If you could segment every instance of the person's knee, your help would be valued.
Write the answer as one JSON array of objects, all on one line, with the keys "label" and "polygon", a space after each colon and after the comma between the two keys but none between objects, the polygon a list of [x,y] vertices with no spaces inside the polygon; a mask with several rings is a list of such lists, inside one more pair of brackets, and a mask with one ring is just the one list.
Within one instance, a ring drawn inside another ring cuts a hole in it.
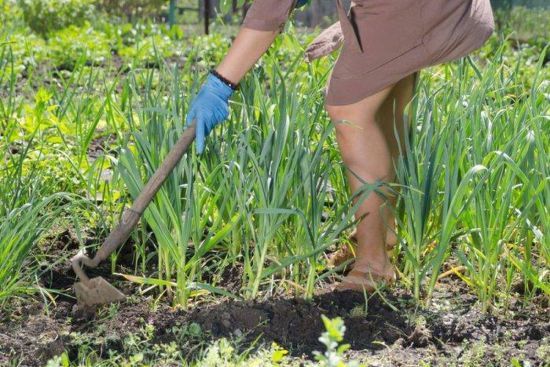
[{"label": "person's knee", "polygon": [[325,104],[325,109],[332,122],[337,126],[343,122],[359,125],[363,125],[375,122],[377,112],[377,108],[372,108],[367,105],[356,104],[350,105],[329,105]]},{"label": "person's knee", "polygon": [[335,131],[338,137],[347,140],[346,138],[351,132],[350,126],[353,125],[352,118],[353,111],[347,106],[343,106],[325,105],[325,109],[335,127]]},{"label": "person's knee", "polygon": [[341,121],[346,119],[346,117],[349,117],[350,111],[349,107],[345,106],[329,105],[325,104],[325,109],[327,112],[330,118],[333,123]]},{"label": "person's knee", "polygon": [[343,106],[325,105],[325,108],[335,128],[335,134],[343,152],[348,145],[357,140],[359,134],[364,135],[363,127],[367,122],[367,116],[361,116],[365,118],[359,118],[357,112],[348,106]]}]

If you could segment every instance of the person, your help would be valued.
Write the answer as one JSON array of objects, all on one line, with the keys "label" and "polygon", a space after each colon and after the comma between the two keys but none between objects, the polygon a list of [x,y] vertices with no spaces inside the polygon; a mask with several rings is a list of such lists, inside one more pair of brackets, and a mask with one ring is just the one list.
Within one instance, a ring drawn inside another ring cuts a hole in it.
[{"label": "person", "polygon": [[[419,72],[423,68],[460,58],[481,47],[494,31],[493,12],[489,0],[354,0],[347,12],[341,0],[335,0],[343,39],[342,49],[330,75],[325,97],[325,108],[335,127],[336,138],[347,173],[351,191],[356,192],[364,183],[391,182],[395,179],[394,161],[399,155],[399,141],[403,141],[407,123],[404,118],[405,108],[413,98]],[[204,150],[205,138],[213,128],[228,118],[228,102],[239,82],[269,47],[283,28],[293,10],[303,4],[305,0],[254,0],[234,41],[220,64],[210,72],[205,82],[192,102],[186,119],[188,124],[196,120],[196,146],[198,154]],[[387,244],[396,241],[387,234],[394,232],[384,224],[395,222],[383,196],[372,193],[361,202],[355,215],[358,220],[354,235],[356,243],[355,261],[352,269],[335,288],[339,290],[371,291],[382,283],[391,283],[397,277],[386,250]]]}]

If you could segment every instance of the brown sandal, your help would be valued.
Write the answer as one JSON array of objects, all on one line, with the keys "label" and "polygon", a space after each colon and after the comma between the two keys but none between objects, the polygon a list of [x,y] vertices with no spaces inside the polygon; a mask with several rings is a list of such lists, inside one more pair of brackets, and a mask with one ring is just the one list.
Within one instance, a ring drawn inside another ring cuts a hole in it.
[{"label": "brown sandal", "polygon": [[396,281],[396,274],[392,266],[389,271],[385,273],[381,273],[373,271],[361,271],[353,268],[344,279],[334,287],[334,290],[341,291],[351,290],[361,292],[371,292],[384,285],[390,285]]}]

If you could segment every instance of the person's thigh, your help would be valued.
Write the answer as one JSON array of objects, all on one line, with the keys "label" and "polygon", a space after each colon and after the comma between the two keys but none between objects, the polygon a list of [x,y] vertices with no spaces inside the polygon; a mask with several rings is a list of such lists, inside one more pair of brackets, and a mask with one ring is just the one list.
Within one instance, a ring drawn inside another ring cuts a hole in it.
[{"label": "person's thigh", "polygon": [[393,85],[354,104],[339,106],[326,105],[327,112],[335,125],[336,137],[344,163],[348,169],[361,176],[362,180],[375,180],[385,178],[390,172],[391,158],[385,137],[375,119],[377,112],[390,93]]},{"label": "person's thigh", "polygon": [[355,103],[346,105],[332,105],[326,104],[325,107],[331,119],[336,125],[337,127],[348,126],[343,129],[348,129],[353,126],[360,127],[365,124],[373,122],[375,115],[391,92],[394,85],[392,85],[373,95],[367,97]]}]

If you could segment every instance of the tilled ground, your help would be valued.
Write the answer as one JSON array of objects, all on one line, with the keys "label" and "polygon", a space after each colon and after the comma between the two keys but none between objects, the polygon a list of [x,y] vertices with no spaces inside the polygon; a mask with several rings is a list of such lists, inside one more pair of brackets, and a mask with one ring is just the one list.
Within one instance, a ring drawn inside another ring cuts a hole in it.
[{"label": "tilled ground", "polygon": [[[314,350],[324,350],[317,338],[324,330],[320,315],[343,317],[347,328],[344,340],[352,345],[348,357],[381,366],[416,366],[423,361],[435,365],[508,365],[513,357],[522,363],[529,362],[531,366],[546,365],[550,360],[550,323],[547,300],[540,298],[531,304],[492,315],[480,312],[475,297],[469,295],[458,280],[449,279],[439,284],[431,308],[419,308],[408,293],[398,288],[385,292],[383,300],[380,296],[371,296],[366,304],[363,296],[357,293],[321,293],[309,301],[291,297],[276,297],[260,301],[239,301],[221,298],[205,303],[196,303],[187,311],[170,307],[164,303],[153,305],[152,299],[135,296],[115,307],[104,308],[92,315],[75,312],[74,303],[66,297],[46,311],[39,302],[21,304],[10,315],[3,314],[0,326],[0,365],[16,357],[21,366],[41,366],[50,358],[67,350],[70,357],[76,358],[80,342],[92,340],[99,356],[108,356],[111,350],[124,354],[123,339],[133,333],[140,333],[146,324],[153,331],[149,341],[151,345],[175,342],[189,358],[193,358],[201,345],[223,336],[242,338],[242,346],[258,338],[269,345],[273,340],[289,351],[293,360],[309,360]],[[177,331],[191,324],[200,326],[201,337],[197,339]]]},{"label": "tilled ground", "polygon": [[[107,357],[112,353],[127,354],[127,338],[137,334],[147,348],[174,343],[184,356],[192,359],[212,341],[222,337],[236,338],[244,349],[258,339],[257,345],[276,343],[290,352],[289,362],[298,364],[312,358],[312,351],[325,349],[317,339],[324,330],[321,315],[342,317],[346,326],[345,340],[351,347],[346,356],[364,362],[371,366],[466,365],[510,365],[514,358],[523,366],[550,366],[550,310],[547,297],[539,295],[528,305],[512,302],[507,308],[485,313],[480,310],[477,300],[460,280],[451,276],[439,282],[430,305],[421,307],[406,290],[396,287],[365,299],[362,294],[351,292],[321,292],[309,301],[287,295],[267,297],[254,301],[239,301],[222,297],[209,297],[199,301],[193,301],[188,310],[172,307],[165,301],[156,302],[151,297],[139,296],[135,285],[112,276],[108,265],[103,264],[99,269],[88,272],[92,276],[102,275],[132,297],[125,302],[85,313],[76,309],[74,298],[58,295],[56,305],[46,308],[40,297],[15,302],[0,312],[0,365],[41,366],[49,359],[66,351],[71,359],[76,359],[84,343],[100,358]],[[41,278],[44,287],[68,292],[75,279],[69,267],[60,262],[57,266],[45,268]],[[232,267],[208,280],[231,292],[237,293],[241,285],[242,267]],[[52,243],[52,252],[65,252],[76,247],[68,233]],[[130,263],[132,259],[121,259],[121,264]]]}]

